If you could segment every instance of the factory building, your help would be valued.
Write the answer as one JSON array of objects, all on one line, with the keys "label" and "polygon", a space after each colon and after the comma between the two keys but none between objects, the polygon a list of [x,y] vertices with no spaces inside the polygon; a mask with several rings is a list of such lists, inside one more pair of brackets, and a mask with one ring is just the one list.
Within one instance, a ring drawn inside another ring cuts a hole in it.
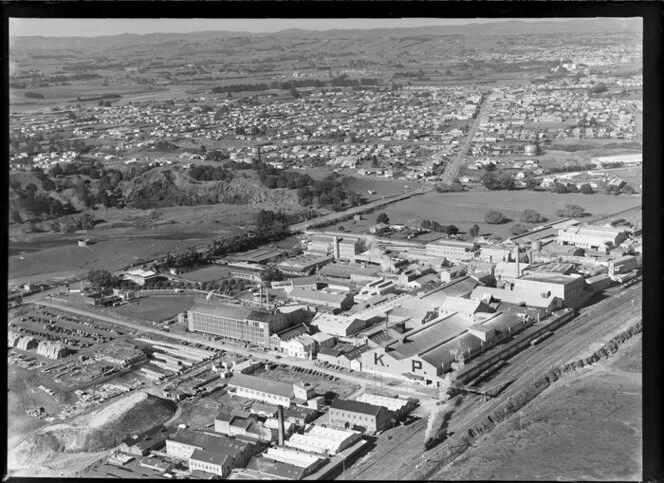
[{"label": "factory building", "polygon": [[321,331],[327,334],[339,337],[348,337],[353,335],[367,327],[367,321],[353,316],[338,315],[323,313],[318,313],[313,319],[311,323]]},{"label": "factory building", "polygon": [[308,247],[308,251],[315,254],[326,255],[330,254],[334,256],[335,260],[344,260],[355,261],[355,256],[358,252],[360,247],[360,239],[353,237],[340,237],[336,235],[329,235],[317,234],[312,239]]},{"label": "factory building", "polygon": [[215,417],[214,424],[214,430],[218,433],[233,437],[238,436],[244,439],[269,442],[272,441],[272,431],[259,422],[256,415],[248,412],[237,410],[227,411],[222,409],[220,413]]},{"label": "factory building", "polygon": [[270,336],[290,326],[294,322],[293,318],[278,312],[274,314],[241,306],[226,304],[216,304],[200,302],[196,302],[188,312],[188,329],[193,332],[203,332],[242,341],[263,345],[268,345]]},{"label": "factory building", "polygon": [[283,261],[276,265],[282,273],[293,275],[310,275],[317,269],[334,260],[334,256],[314,253],[312,254],[304,254]]},{"label": "factory building", "polygon": [[479,251],[479,259],[483,261],[494,263],[501,262],[505,262],[509,261],[511,251],[508,247],[504,247],[491,245],[492,246],[482,246]]},{"label": "factory building", "polygon": [[587,225],[583,226],[568,227],[563,229],[558,229],[558,241],[564,245],[572,245],[579,248],[594,250],[600,250],[605,249],[608,242],[612,245],[617,245],[618,236],[626,231],[622,228],[617,227],[595,226]]},{"label": "factory building", "polygon": [[578,308],[592,296],[592,290],[586,284],[582,276],[578,275],[563,275],[554,273],[538,272],[534,272],[513,281],[513,290],[520,292],[525,292],[538,296],[547,297],[552,296],[560,298],[566,307]]},{"label": "factory building", "polygon": [[125,278],[137,284],[138,285],[143,286],[147,282],[156,279],[159,275],[153,270],[147,270],[138,269],[134,270],[127,271],[123,274]]},{"label": "factory building", "polygon": [[355,400],[377,406],[384,406],[394,418],[398,420],[402,420],[411,412],[416,408],[416,401],[413,399],[406,399],[399,397],[390,397],[366,393],[363,393],[356,397]]},{"label": "factory building", "polygon": [[458,261],[465,261],[474,258],[475,252],[478,247],[475,243],[455,240],[443,239],[432,242],[426,245],[426,251],[427,255],[437,257],[443,257],[449,260]]},{"label": "factory building", "polygon": [[296,384],[278,382],[243,374],[236,374],[229,383],[229,387],[236,389],[235,395],[239,396],[281,406],[288,408],[294,400],[304,401],[305,402],[313,397],[315,392],[314,388],[310,386],[303,386]]},{"label": "factory building", "polygon": [[633,256],[625,256],[612,260],[608,261],[609,274],[611,276],[623,273],[627,273],[637,268],[638,264],[637,258]]},{"label": "factory building", "polygon": [[280,350],[290,356],[305,359],[311,359],[315,357],[317,352],[316,349],[316,341],[309,335],[304,334],[297,337],[291,338],[280,343]]},{"label": "factory building", "polygon": [[25,350],[30,350],[36,348],[37,348],[38,344],[37,340],[34,338],[30,336],[24,336],[20,338],[16,344],[17,349]]},{"label": "factory building", "polygon": [[328,412],[330,426],[337,428],[349,428],[358,427],[363,428],[369,432],[377,432],[387,428],[390,424],[390,417],[388,411],[385,407],[352,400],[348,400],[337,398],[332,403]]},{"label": "factory building", "polygon": [[288,447],[327,456],[328,455],[332,456],[350,447],[361,439],[360,434],[354,431],[348,431],[330,428],[326,428],[314,425],[309,431],[302,434],[294,434],[284,443]]},{"label": "factory building", "polygon": [[161,449],[165,444],[166,439],[172,434],[172,431],[162,425],[159,425],[154,428],[146,432],[139,434],[135,434],[125,439],[120,446],[120,451],[137,456],[145,456],[153,450]]},{"label": "factory building", "polygon": [[391,280],[386,280],[383,278],[372,281],[365,285],[354,298],[356,302],[361,301],[365,301],[377,295],[383,295],[394,292],[396,289],[396,284]]},{"label": "factory building", "polygon": [[448,297],[439,308],[440,315],[445,316],[454,314],[458,314],[474,320],[477,314],[490,313],[494,311],[486,304],[480,300],[476,300],[459,297]]},{"label": "factory building", "polygon": [[549,315],[555,310],[562,308],[563,304],[563,300],[553,295],[545,296],[527,291],[516,290],[514,291],[504,289],[489,287],[478,286],[471,294],[471,299],[477,300],[481,300],[488,303],[495,299],[501,302],[516,305],[524,305],[538,310],[539,316],[543,318]]},{"label": "factory building", "polygon": [[236,440],[220,435],[216,435],[184,429],[180,429],[172,436],[166,438],[166,453],[175,458],[189,461],[190,470],[199,470],[221,476],[228,476],[233,468],[244,467],[252,457],[260,452],[260,448],[254,444]]},{"label": "factory building", "polygon": [[353,297],[348,293],[343,293],[343,294],[320,291],[315,291],[298,288],[293,288],[287,296],[291,299],[304,304],[320,306],[332,310],[337,310],[341,311],[349,309],[353,303]]},{"label": "factory building", "polygon": [[480,323],[470,320],[458,314],[435,319],[418,328],[413,329],[382,345],[377,346],[361,355],[363,371],[373,373],[381,373],[394,377],[399,377],[423,385],[438,385],[440,376],[451,368],[453,363],[461,358],[467,360],[498,342],[508,335],[525,328],[524,322],[519,316],[498,313],[488,315],[486,319]]}]

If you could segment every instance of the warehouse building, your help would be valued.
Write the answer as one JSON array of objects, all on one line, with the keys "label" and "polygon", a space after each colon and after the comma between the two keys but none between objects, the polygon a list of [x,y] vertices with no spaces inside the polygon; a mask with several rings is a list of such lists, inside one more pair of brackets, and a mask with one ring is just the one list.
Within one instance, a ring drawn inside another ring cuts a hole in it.
[{"label": "warehouse building", "polygon": [[353,297],[348,293],[341,293],[343,294],[320,291],[315,291],[298,288],[294,288],[289,292],[288,297],[293,300],[304,304],[313,305],[325,308],[332,311],[333,310],[343,311],[349,309],[353,303]]},{"label": "warehouse building", "polygon": [[367,321],[353,316],[338,315],[323,313],[319,313],[314,316],[311,324],[317,327],[320,331],[333,336],[342,337],[348,337],[353,335],[367,327]]},{"label": "warehouse building", "polygon": [[188,310],[188,329],[193,332],[202,332],[261,345],[268,345],[270,336],[289,327],[294,323],[294,319],[279,312],[274,314],[237,305],[197,302]]},{"label": "warehouse building", "polygon": [[377,295],[384,295],[396,291],[396,284],[391,280],[386,280],[382,278],[367,283],[354,298],[356,302],[359,301],[365,301]]},{"label": "warehouse building", "polygon": [[478,247],[475,243],[455,240],[441,239],[426,245],[426,251],[429,256],[443,257],[449,260],[458,261],[462,261],[469,260],[473,258]]},{"label": "warehouse building", "polygon": [[68,348],[64,344],[60,342],[44,341],[40,341],[37,347],[37,353],[42,356],[55,360],[60,359],[67,356],[70,352]]},{"label": "warehouse building", "polygon": [[297,400],[305,402],[315,396],[315,389],[310,386],[279,382],[242,374],[238,374],[233,376],[228,385],[232,388],[235,388],[235,395],[264,402],[270,404],[276,404],[288,408],[293,401]]},{"label": "warehouse building", "polygon": [[568,227],[563,229],[558,229],[558,241],[564,245],[572,245],[576,247],[594,250],[606,249],[607,243],[614,245],[618,245],[618,236],[625,232],[624,228],[614,227],[585,225],[585,226]]},{"label": "warehouse building", "polygon": [[361,283],[371,281],[381,277],[378,276],[378,270],[374,268],[368,268],[360,264],[354,263],[345,264],[339,263],[332,263],[323,267],[319,272],[319,274],[326,277],[344,279],[348,279],[357,283]]},{"label": "warehouse building", "polygon": [[375,406],[384,406],[396,420],[403,420],[408,414],[414,410],[417,404],[414,398],[405,399],[400,397],[390,397],[366,393],[363,393],[355,398],[357,401],[374,405]]},{"label": "warehouse building", "polygon": [[218,433],[233,437],[240,437],[247,440],[272,442],[272,431],[259,422],[256,415],[249,412],[237,410],[229,411],[222,409],[219,414],[215,417],[214,424],[214,430]]},{"label": "warehouse building", "polygon": [[592,295],[592,290],[586,285],[585,281],[581,275],[564,275],[553,273],[539,272],[535,272],[514,280],[512,289],[518,292],[526,292],[545,297],[553,296],[561,299],[566,307],[578,308],[590,299]]},{"label": "warehouse building", "polygon": [[253,263],[257,264],[264,265],[269,262],[274,261],[284,254],[281,250],[273,248],[260,248],[254,250],[248,251],[241,254],[238,254],[235,258],[249,263]]},{"label": "warehouse building", "polygon": [[159,425],[148,431],[130,436],[123,441],[120,446],[120,451],[137,456],[145,456],[153,450],[158,450],[164,447],[166,439],[172,435],[173,431],[162,425]]},{"label": "warehouse building", "polygon": [[321,267],[334,260],[333,256],[313,253],[315,254],[303,254],[280,262],[277,266],[283,273],[291,275],[311,275],[316,269]]},{"label": "warehouse building", "polygon": [[137,269],[135,270],[127,271],[123,274],[126,279],[132,281],[138,285],[143,286],[147,282],[155,279],[160,276],[156,272],[152,270],[147,270]]},{"label": "warehouse building", "polygon": [[332,456],[350,447],[361,439],[360,434],[354,431],[348,431],[330,428],[326,428],[314,425],[309,431],[302,434],[294,434],[284,443],[287,447],[318,454],[326,456]]},{"label": "warehouse building", "polygon": [[358,252],[360,247],[360,240],[357,238],[344,236],[317,234],[312,239],[308,247],[309,252],[322,255],[332,254],[336,260],[346,260],[355,261],[355,256]]},{"label": "warehouse building", "polygon": [[390,426],[390,416],[387,409],[382,406],[377,406],[362,402],[337,398],[332,403],[328,412],[330,426],[337,428],[351,428],[358,427],[373,433],[384,430]]},{"label": "warehouse building", "polygon": [[609,261],[608,264],[609,274],[611,276],[623,273],[627,273],[637,268],[638,264],[638,260],[635,256],[631,256],[624,256]]}]

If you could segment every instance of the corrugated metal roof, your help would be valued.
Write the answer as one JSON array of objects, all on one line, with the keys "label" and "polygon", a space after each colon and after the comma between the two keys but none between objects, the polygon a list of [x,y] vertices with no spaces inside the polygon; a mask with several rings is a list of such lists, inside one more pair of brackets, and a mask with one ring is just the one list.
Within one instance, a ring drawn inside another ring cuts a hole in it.
[{"label": "corrugated metal roof", "polygon": [[330,408],[335,409],[369,415],[375,416],[381,411],[381,406],[376,406],[368,403],[364,403],[359,401],[349,400],[338,398],[331,403]]},{"label": "corrugated metal roof", "polygon": [[257,377],[244,374],[235,374],[227,385],[234,387],[240,387],[289,398],[293,398],[293,385],[277,381],[273,381]]},{"label": "corrugated metal roof", "polygon": [[238,305],[220,304],[215,304],[200,302],[195,302],[193,306],[189,310],[189,312],[194,312],[203,314],[223,317],[238,320],[245,320],[254,310],[250,308],[243,307]]}]

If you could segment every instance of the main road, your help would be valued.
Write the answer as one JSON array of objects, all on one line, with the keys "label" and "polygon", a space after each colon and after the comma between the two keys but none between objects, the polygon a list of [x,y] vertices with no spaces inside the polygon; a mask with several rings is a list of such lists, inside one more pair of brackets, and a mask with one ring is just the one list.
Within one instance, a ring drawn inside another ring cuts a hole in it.
[{"label": "main road", "polygon": [[442,462],[443,450],[456,443],[481,421],[550,369],[575,360],[588,354],[589,348],[593,350],[605,343],[610,336],[641,317],[641,282],[591,306],[580,310],[580,315],[556,330],[553,336],[513,356],[495,376],[478,387],[482,389],[512,382],[497,398],[488,399],[472,394],[462,394],[448,401],[439,417],[437,427],[443,426],[450,438],[428,451],[424,450],[424,429],[427,423],[424,419],[407,426],[394,429],[392,438],[382,441],[370,455],[341,475],[341,479],[435,479]]},{"label": "main road", "polygon": [[[316,365],[314,361],[301,359],[295,357],[285,356],[276,352],[264,352],[252,351],[234,344],[223,343],[216,341],[205,339],[199,336],[169,333],[160,329],[94,311],[68,305],[45,297],[37,302],[41,305],[76,314],[80,316],[99,320],[103,322],[118,325],[136,331],[136,338],[142,334],[155,334],[168,339],[195,344],[202,344],[214,349],[267,360],[277,364],[285,364],[307,370],[314,370],[365,387],[369,387],[377,384],[371,375],[361,373],[352,374],[335,371]],[[384,377],[381,381],[381,388],[386,391],[407,396],[431,397],[435,392],[414,386],[398,380]]]}]

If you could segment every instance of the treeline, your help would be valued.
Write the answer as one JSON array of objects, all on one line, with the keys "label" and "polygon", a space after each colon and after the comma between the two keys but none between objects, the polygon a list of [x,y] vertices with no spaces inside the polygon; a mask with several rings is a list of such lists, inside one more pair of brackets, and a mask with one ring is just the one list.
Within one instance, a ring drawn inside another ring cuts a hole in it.
[{"label": "treeline", "polygon": [[570,166],[554,167],[549,169],[550,173],[573,172],[580,171],[585,171],[592,170],[594,166],[591,162],[587,164],[580,165],[574,166]]},{"label": "treeline", "polygon": [[188,172],[190,177],[198,181],[229,181],[233,178],[233,174],[231,171],[219,166],[199,165],[191,168]]},{"label": "treeline", "polygon": [[24,97],[36,99],[44,99],[45,97],[43,94],[34,92],[25,92],[24,95]]},{"label": "treeline", "polygon": [[307,79],[291,80],[282,82],[278,81],[274,81],[269,84],[265,83],[247,84],[234,84],[223,86],[219,86],[212,88],[212,93],[233,93],[249,91],[264,91],[269,89],[282,90],[289,90],[294,88],[315,87],[321,88],[329,86],[338,87],[357,87],[374,86],[380,84],[380,80],[373,78],[351,79],[344,74],[328,81],[324,81],[319,79]]}]

